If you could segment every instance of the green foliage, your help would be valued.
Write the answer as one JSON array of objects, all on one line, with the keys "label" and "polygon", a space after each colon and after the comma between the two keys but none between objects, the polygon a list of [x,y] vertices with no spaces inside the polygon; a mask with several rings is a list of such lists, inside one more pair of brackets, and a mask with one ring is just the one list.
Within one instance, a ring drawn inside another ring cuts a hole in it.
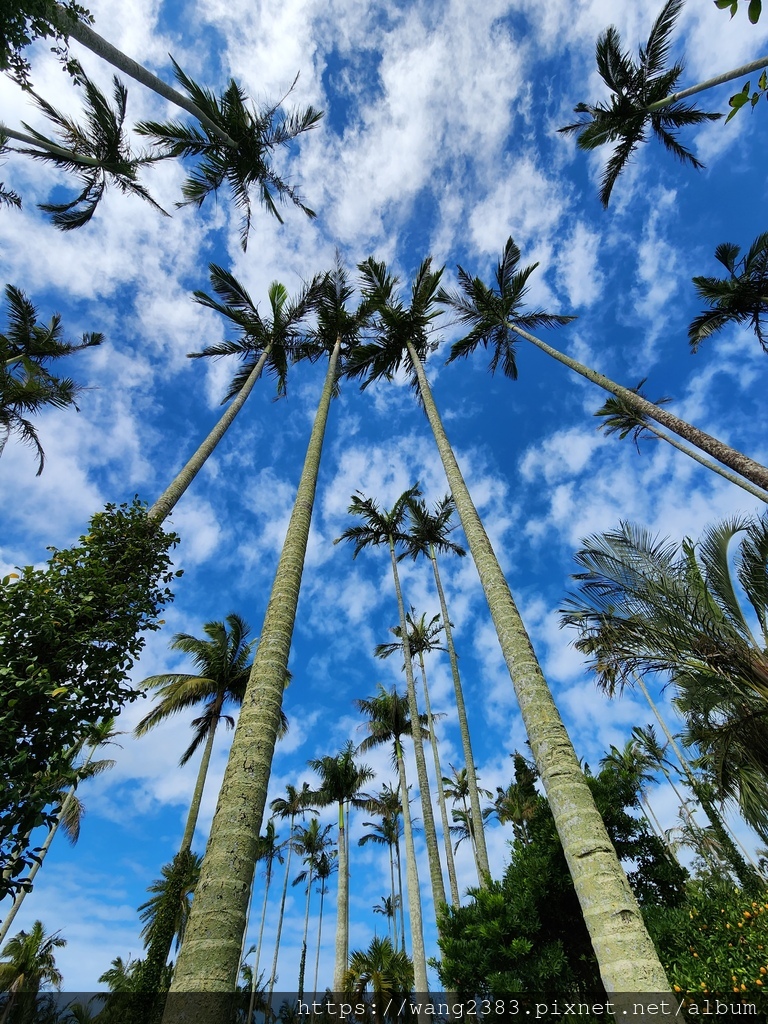
[{"label": "green foliage", "polygon": [[[6,71],[21,85],[30,86],[30,64],[22,53],[23,49],[38,38],[54,38],[58,45],[52,49],[64,58],[65,66],[71,75],[76,75],[77,63],[66,59],[66,33],[62,32],[53,16],[54,3],[50,0],[3,0],[0,10],[0,71]],[[72,0],[61,0],[61,5],[72,19],[92,23],[93,19],[88,10]]]},{"label": "green foliage", "polygon": [[[439,973],[444,986],[466,997],[478,994],[489,997],[523,991],[545,991],[552,996],[599,992],[601,988],[598,967],[548,803],[542,796],[534,796],[535,806],[526,821],[527,841],[519,839],[512,844],[512,858],[502,881],[492,881],[486,889],[472,890],[473,903],[461,908],[449,907],[442,912]],[[587,781],[621,861],[635,863],[628,880],[642,906],[674,906],[682,900],[685,872],[670,860],[659,840],[649,832],[646,822],[628,813],[637,803],[635,779],[609,766]],[[516,761],[516,784],[527,788],[520,762]]]},{"label": "green foliage", "polygon": [[[749,0],[748,5],[748,18],[752,24],[756,24],[760,18],[762,7],[762,0]],[[722,10],[728,9],[732,18],[738,12],[739,0],[714,0],[716,7]]]},{"label": "green foliage", "polygon": [[159,613],[173,595],[167,584],[182,571],[172,572],[170,551],[179,539],[148,519],[144,505],[136,498],[131,505],[108,505],[91,519],[90,532],[68,550],[53,549],[45,569],[28,566],[0,580],[0,747],[4,752],[5,783],[0,799],[0,897],[23,886],[21,875],[33,857],[27,846],[32,829],[53,819],[56,808],[46,810],[62,787],[75,781],[76,770],[68,754],[90,727],[112,716],[140,694],[127,677],[146,640],[139,634],[160,628]]},{"label": "green foliage", "polygon": [[768,75],[764,69],[758,81],[756,90],[750,93],[750,81],[746,82],[741,90],[729,99],[729,106],[732,108],[726,119],[726,123],[732,119],[740,109],[749,103],[753,109],[758,103],[760,98],[764,95],[768,98]]},{"label": "green foliage", "polygon": [[694,998],[713,993],[730,996],[729,1002],[739,1002],[741,998],[756,1005],[763,1020],[768,1007],[768,1000],[763,990],[768,984],[768,903],[764,894],[754,899],[712,875],[688,884],[686,902],[676,908],[655,908],[645,915],[649,931],[659,951],[660,958],[675,992]]}]

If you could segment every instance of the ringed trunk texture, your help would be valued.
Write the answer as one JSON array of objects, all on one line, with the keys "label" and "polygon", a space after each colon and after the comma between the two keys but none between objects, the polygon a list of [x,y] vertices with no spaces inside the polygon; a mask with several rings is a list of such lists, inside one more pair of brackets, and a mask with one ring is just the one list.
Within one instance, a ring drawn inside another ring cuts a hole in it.
[{"label": "ringed trunk texture", "polygon": [[[406,878],[410,923],[412,957],[414,968],[414,981],[416,993],[424,999],[428,994],[427,971],[423,932],[422,914],[418,872],[409,803],[407,780],[402,748],[400,741],[396,737],[395,747],[400,784],[403,795],[403,816],[406,853]],[[420,1024],[427,1024],[428,1017],[423,1017],[420,1010],[419,1017]]]},{"label": "ringed trunk texture", "polygon": [[[639,993],[663,993],[673,1000],[670,987],[632,892],[579,765],[578,760],[530,642],[508,586],[476,510],[442,425],[423,367],[410,341],[407,348],[418,379],[426,414],[431,425],[464,532],[483,587],[500,644],[511,677],[531,747],[542,779],[607,994],[613,995],[620,1014],[629,992],[637,1002]],[[663,1018],[649,1005],[644,1017],[660,1022]],[[626,1009],[632,1013],[631,997]]]},{"label": "ringed trunk texture", "polygon": [[193,455],[162,494],[146,513],[149,519],[161,522],[169,515],[208,458],[213,452],[242,407],[260,376],[271,349],[271,343],[265,349],[239,392]]},{"label": "ringed trunk texture", "polygon": [[452,902],[455,907],[460,906],[460,900],[448,818],[439,755],[438,745],[431,708],[423,653],[419,650],[419,661],[424,691],[425,705],[436,776],[436,781],[446,857],[446,861]]},{"label": "ringed trunk texture", "polygon": [[463,692],[447,606],[440,575],[434,546],[430,545],[429,556],[432,563],[434,576],[439,599],[453,681],[457,712],[469,788],[471,809],[476,845],[476,854],[480,887],[486,887],[490,876],[490,870],[474,760]]},{"label": "ringed trunk texture", "polygon": [[229,1007],[228,994],[235,991],[239,967],[239,955],[258,840],[262,825],[274,749],[279,728],[285,677],[290,650],[319,469],[324,434],[337,371],[341,340],[333,348],[295,502],[277,569],[249,681],[239,716],[188,924],[170,993],[227,993],[220,1006],[215,999],[168,999],[163,1024],[223,1024],[222,1007]]},{"label": "ringed trunk texture", "polygon": [[340,800],[338,815],[339,832],[338,837],[338,879],[337,902],[337,920],[335,944],[334,991],[339,997],[344,990],[343,980],[347,969],[348,951],[348,913],[349,891],[348,852],[346,838],[346,831],[343,804]]},{"label": "ringed trunk texture", "polygon": [[[418,784],[424,824],[424,833],[428,856],[428,860],[435,915],[446,902],[445,892],[425,757],[424,753],[410,646],[407,634],[408,630],[393,539],[390,538],[389,544],[399,615],[407,688],[409,715],[411,722],[411,735],[413,740]],[[407,792],[403,799],[407,800]]]},{"label": "ringed trunk texture", "polygon": [[508,323],[508,327],[546,353],[598,386],[622,399],[633,409],[644,417],[649,417],[761,488],[768,491],[768,468],[719,440],[598,372],[564,354],[527,332]]},{"label": "ringed trunk texture", "polygon": [[120,51],[83,22],[72,18],[59,4],[54,4],[50,16],[64,36],[73,38],[96,55],[125,74],[175,105],[190,113],[224,143],[231,147],[235,147],[234,141],[215,124],[192,100],[176,90]]},{"label": "ringed trunk texture", "polygon": [[730,482],[735,484],[764,502],[768,503],[768,493],[750,483],[746,480],[715,463],[683,444],[675,438],[668,435],[651,424],[646,424],[646,428],[659,438],[665,441],[706,468],[718,474]]}]

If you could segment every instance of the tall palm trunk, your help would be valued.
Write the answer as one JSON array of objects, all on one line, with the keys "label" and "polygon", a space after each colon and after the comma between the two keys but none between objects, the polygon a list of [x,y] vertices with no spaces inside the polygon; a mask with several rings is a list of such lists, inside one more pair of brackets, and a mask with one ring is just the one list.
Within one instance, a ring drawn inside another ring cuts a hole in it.
[{"label": "tall palm trunk", "polygon": [[[89,167],[104,168],[104,161],[81,153],[77,153],[31,135],[13,130],[0,123],[0,134],[6,137],[33,147],[39,150],[44,150],[74,163]],[[23,356],[4,361],[3,365],[7,366],[19,361]]]},{"label": "tall palm trunk", "polygon": [[234,147],[235,143],[188,97],[183,95],[116,48],[82,21],[74,17],[58,4],[53,4],[50,17],[64,35],[75,39],[94,54],[133,79],[177,106],[189,112],[218,138],[228,145]]},{"label": "tall palm trunk", "polygon": [[[268,904],[268,897],[272,874],[272,861],[268,860],[265,878],[265,889],[262,907],[262,911],[253,970],[251,978],[251,986],[248,1011],[246,1019],[246,1024],[251,1024],[253,1014],[260,961],[264,928]],[[245,930],[243,937],[245,941]]]},{"label": "tall palm trunk", "polygon": [[655,112],[680,100],[744,76],[768,66],[768,56],[757,59],[747,64],[670,95],[650,105],[645,109],[650,112]]},{"label": "tall palm trunk", "polygon": [[[284,687],[327,419],[335,383],[341,342],[339,337],[332,351],[293,510],[283,546],[246,694],[241,708],[189,922],[170,991],[232,993],[236,985],[239,952],[258,837],[261,828],[275,744],[279,727]],[[221,1014],[214,998],[193,1006],[192,1001],[171,999],[167,1005],[163,1024],[219,1024]]]},{"label": "tall palm trunk", "polygon": [[215,425],[190,459],[148,511],[148,518],[162,522],[171,512],[226,432],[243,405],[259,378],[272,346],[268,344],[242,387]]},{"label": "tall palm trunk", "polygon": [[[398,737],[395,737],[395,749],[401,790],[403,794],[403,816],[406,851],[406,881],[408,900],[415,989],[419,996],[426,998],[428,993],[427,971],[424,941],[420,890],[406,775],[402,746]],[[411,718],[412,722],[418,723],[418,719]],[[421,1012],[418,1019],[423,1024]]]},{"label": "tall palm trunk", "polygon": [[343,979],[347,969],[349,927],[348,922],[349,884],[348,849],[343,801],[338,802],[338,876],[337,901],[337,922],[335,946],[334,993],[340,995],[344,992]]},{"label": "tall palm trunk", "polygon": [[458,720],[467,774],[474,831],[479,880],[481,887],[486,887],[490,874],[490,870],[475,766],[461,681],[448,610],[437,561],[434,545],[430,544],[429,553],[439,599],[454,689]]},{"label": "tall palm trunk", "polygon": [[281,897],[280,907],[272,965],[269,981],[267,1003],[270,1007],[277,974],[277,968],[282,930],[290,871],[290,866],[293,847],[293,836],[295,815],[291,815],[290,819],[289,834],[287,849],[286,867]]},{"label": "tall palm trunk", "polygon": [[735,484],[762,501],[768,503],[768,493],[712,461],[657,428],[650,423],[646,423],[645,428],[659,438],[665,441],[706,468],[718,474],[731,483]]},{"label": "tall palm trunk", "polygon": [[460,906],[460,900],[448,818],[439,755],[438,745],[431,708],[423,653],[420,649],[418,655],[424,692],[425,705],[436,776],[436,781],[447,866],[452,902],[455,907]]},{"label": "tall palm trunk", "polygon": [[398,890],[400,901],[400,919],[401,941],[401,947],[404,953],[406,950],[405,922],[405,914],[404,897],[402,876],[400,844],[398,834],[395,841],[395,847],[397,871],[398,883]]},{"label": "tall palm trunk", "polygon": [[316,952],[314,976],[313,989],[313,1002],[317,999],[318,993],[317,984],[318,986],[319,964],[321,945],[322,927],[324,904],[325,887],[324,880],[321,880],[319,917],[318,926],[317,948]]},{"label": "tall palm trunk", "polygon": [[740,452],[648,400],[644,397],[564,354],[522,329],[507,322],[507,327],[555,359],[600,387],[618,397],[642,417],[649,417],[763,489],[768,491],[768,469]]},{"label": "tall palm trunk", "polygon": [[[179,852],[185,853],[190,851],[196,827],[209,766],[215,737],[215,725],[212,726],[207,737],[196,781]],[[223,695],[221,696],[219,711],[223,703]]]},{"label": "tall palm trunk", "polygon": [[304,993],[304,980],[306,960],[309,919],[311,892],[311,887],[313,880],[312,874],[313,868],[312,862],[310,860],[307,884],[307,897],[306,901],[303,938],[299,973],[298,988],[298,1000],[302,1001]]},{"label": "tall palm trunk", "polygon": [[[400,583],[394,541],[390,535],[389,545],[399,616],[407,688],[409,715],[413,724],[412,735],[423,820],[435,915],[446,902],[444,885],[441,866],[429,784],[420,726],[420,721],[410,647],[408,640],[408,626]],[[407,802],[407,792],[403,798]]]},{"label": "tall palm trunk", "polygon": [[[478,571],[505,660],[510,673],[533,754],[541,776],[607,993],[615,997],[617,1007],[632,1011],[632,1001],[625,994],[649,992],[670,993],[669,984],[638,907],[594,801],[503,574],[471,498],[440,419],[421,361],[413,345],[408,341],[407,347],[419,384],[420,392],[473,560]],[[645,1016],[652,1020],[661,1019],[649,1004]]]}]

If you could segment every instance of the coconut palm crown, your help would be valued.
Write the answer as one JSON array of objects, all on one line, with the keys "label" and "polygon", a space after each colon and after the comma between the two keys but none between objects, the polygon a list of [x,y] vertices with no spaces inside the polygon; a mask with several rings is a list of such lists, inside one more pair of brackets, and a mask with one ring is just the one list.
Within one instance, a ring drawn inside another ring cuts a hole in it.
[{"label": "coconut palm crown", "polygon": [[674,90],[684,69],[682,61],[668,67],[672,30],[683,6],[683,0],[668,0],[652,27],[647,43],[639,48],[639,59],[635,62],[624,49],[617,29],[611,25],[599,36],[596,46],[597,71],[611,94],[608,100],[594,104],[580,103],[573,109],[575,113],[585,115],[582,119],[559,129],[562,133],[577,133],[577,147],[589,151],[607,143],[617,143],[603,173],[599,200],[607,207],[616,180],[639,145],[644,142],[649,130],[674,156],[698,169],[704,165],[678,141],[677,132],[679,128],[719,119],[721,113],[707,112],[673,97]]},{"label": "coconut palm crown", "polygon": [[541,310],[523,312],[521,307],[528,289],[528,280],[539,263],[520,268],[521,251],[510,236],[495,270],[493,285],[488,286],[478,277],[472,278],[460,265],[456,269],[461,289],[450,292],[441,288],[436,300],[450,307],[460,323],[471,326],[469,333],[452,346],[448,362],[467,356],[479,345],[493,350],[489,368],[492,374],[500,368],[506,377],[516,380],[518,376],[514,346],[517,340],[514,329],[530,330],[568,324],[575,317],[548,313]]},{"label": "coconut palm crown", "polygon": [[692,320],[688,333],[692,351],[696,352],[702,341],[729,324],[748,325],[755,333],[764,351],[768,353],[768,327],[765,320],[768,315],[768,231],[756,238],[745,255],[739,259],[741,248],[733,243],[724,243],[717,246],[714,256],[728,272],[728,277],[722,278],[699,276],[692,278],[699,297],[707,302],[710,307]]},{"label": "coconut palm crown", "polygon": [[[221,132],[216,134],[203,123],[200,128],[177,120],[165,122],[145,121],[136,125],[137,132],[150,138],[163,156],[199,159],[182,186],[183,199],[177,206],[194,205],[199,207],[225,184],[229,187],[233,202],[242,213],[241,246],[246,249],[252,220],[251,189],[256,188],[258,199],[279,222],[284,222],[277,205],[291,201],[310,217],[316,215],[304,202],[295,188],[274,171],[271,161],[273,152],[317,125],[324,114],[311,106],[285,114],[279,112],[285,96],[276,103],[259,110],[249,104],[242,90],[233,79],[220,97],[195,82],[173,61],[175,76],[193,102]],[[231,139],[234,145],[223,142],[220,133]]]}]

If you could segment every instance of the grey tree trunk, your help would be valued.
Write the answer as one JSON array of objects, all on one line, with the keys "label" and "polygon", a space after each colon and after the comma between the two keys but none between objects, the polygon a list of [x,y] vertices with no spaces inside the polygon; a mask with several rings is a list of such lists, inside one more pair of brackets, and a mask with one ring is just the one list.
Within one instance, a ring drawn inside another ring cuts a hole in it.
[{"label": "grey tree trunk", "polygon": [[768,57],[763,57],[745,65],[670,95],[648,106],[646,110],[650,112],[654,112],[690,96],[736,79],[768,66]]},{"label": "grey tree trunk", "polygon": [[287,892],[290,870],[290,866],[293,847],[293,836],[295,815],[291,815],[287,850],[286,867],[282,892],[274,952],[272,965],[268,988],[267,1004],[271,1007],[272,996],[277,975],[277,967]]},{"label": "grey tree trunk", "polygon": [[51,17],[63,35],[73,38],[90,51],[125,74],[175,105],[190,113],[224,143],[231,147],[235,147],[234,141],[215,124],[192,100],[168,85],[141,65],[124,54],[83,22],[73,17],[58,4],[54,4],[51,11]]},{"label": "grey tree trunk", "polygon": [[179,852],[184,853],[190,851],[199,814],[200,807],[215,738],[215,726],[209,732],[204,748],[191,803]]},{"label": "grey tree trunk", "polygon": [[337,902],[337,921],[335,947],[334,986],[334,993],[340,997],[344,990],[343,981],[347,969],[348,951],[348,913],[349,891],[348,853],[343,803],[340,801],[338,812],[338,879]]},{"label": "grey tree trunk", "polygon": [[397,560],[393,541],[390,536],[389,544],[392,568],[398,605],[407,689],[409,713],[412,729],[417,777],[424,827],[435,916],[437,921],[437,913],[446,902],[444,885],[425,758],[422,740],[411,653],[407,633],[407,622],[397,566]]},{"label": "grey tree trunk", "polygon": [[768,490],[768,468],[722,442],[634,392],[613,381],[604,375],[565,355],[529,333],[511,324],[506,324],[509,328],[555,359],[608,392],[618,396],[643,417],[649,417],[764,490]]},{"label": "grey tree trunk", "polygon": [[226,432],[248,397],[259,378],[271,350],[271,343],[265,349],[241,389],[193,455],[147,512],[148,518],[162,522],[171,512]]},{"label": "grey tree trunk", "polygon": [[490,870],[475,766],[463,692],[448,611],[434,547],[430,545],[429,554],[432,566],[441,609],[454,689],[458,719],[470,794],[470,802],[475,833],[477,866],[480,886],[486,887],[490,876]]},{"label": "grey tree trunk", "polygon": [[171,993],[224,993],[222,1000],[168,999],[162,1024],[220,1024],[236,986],[239,954],[259,833],[262,825],[273,754],[279,728],[285,678],[309,533],[326,423],[336,378],[341,342],[339,338],[333,349],[298,488],[249,681],[239,716],[190,918],[171,987]]},{"label": "grey tree trunk", "polygon": [[443,784],[438,745],[431,708],[423,652],[419,651],[419,661],[424,692],[425,705],[436,776],[436,781],[447,866],[452,902],[455,907],[460,906],[460,900],[453,852]]},{"label": "grey tree trunk", "polygon": [[[620,1012],[633,1013],[633,1004],[645,1002],[641,993],[662,993],[674,1004],[670,987],[632,892],[594,801],[505,579],[469,493],[442,424],[421,361],[411,342],[407,347],[419,384],[420,392],[468,544],[483,587],[500,644],[512,680],[531,747],[543,783],[606,990]],[[661,1022],[663,1017],[650,1001],[645,1008],[644,1019]]]},{"label": "grey tree trunk", "polygon": [[[403,815],[406,852],[406,883],[408,899],[415,991],[422,999],[426,999],[428,994],[427,968],[424,941],[420,890],[411,816],[410,811],[406,773],[401,743],[396,737],[395,746],[400,784],[403,795]],[[419,1024],[428,1024],[430,1018],[419,1009]]]},{"label": "grey tree trunk", "polygon": [[[41,149],[68,160],[88,167],[103,168],[103,163],[96,158],[76,153],[30,135],[13,130],[0,123],[0,134],[14,140],[36,148]],[[5,362],[4,366],[17,360],[13,359]]]}]

